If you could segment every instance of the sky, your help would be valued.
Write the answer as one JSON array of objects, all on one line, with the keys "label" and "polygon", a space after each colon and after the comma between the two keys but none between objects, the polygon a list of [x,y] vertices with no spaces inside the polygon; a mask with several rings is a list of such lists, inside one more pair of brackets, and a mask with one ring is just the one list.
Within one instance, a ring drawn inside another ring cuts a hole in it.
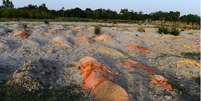
[{"label": "sky", "polygon": [[118,11],[123,8],[128,8],[126,9],[137,11],[141,11],[145,13],[148,13],[158,11],[180,11],[182,15],[187,14],[195,14],[200,15],[200,2],[201,0],[12,0],[16,8],[17,7],[21,7],[25,6],[29,4],[34,4],[39,5],[43,3],[44,3],[51,9],[60,9],[63,7],[67,9],[72,8],[78,7],[82,9],[89,8],[94,9],[101,8],[110,9]]}]

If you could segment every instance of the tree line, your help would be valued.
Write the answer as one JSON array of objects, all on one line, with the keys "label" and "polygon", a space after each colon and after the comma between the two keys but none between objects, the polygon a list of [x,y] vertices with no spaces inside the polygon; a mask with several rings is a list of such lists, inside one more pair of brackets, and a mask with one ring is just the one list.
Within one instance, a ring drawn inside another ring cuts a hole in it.
[{"label": "tree line", "polygon": [[0,18],[21,18],[40,19],[54,19],[62,17],[70,17],[79,18],[98,19],[108,19],[127,20],[139,20],[146,21],[144,20],[154,21],[158,20],[171,21],[178,21],[190,23],[195,23],[200,24],[200,16],[191,14],[185,15],[180,16],[180,12],[176,11],[165,12],[161,11],[156,12],[148,14],[145,14],[142,12],[129,11],[128,9],[121,9],[120,12],[113,11],[109,9],[97,9],[93,10],[89,8],[84,9],[86,10],[79,9],[81,8],[65,9],[63,8],[59,10],[49,10],[45,4],[39,5],[40,6],[35,5],[31,5],[31,4],[27,6],[19,8],[14,8],[14,7],[13,3],[9,0],[3,0],[3,4],[4,5],[0,6]]}]

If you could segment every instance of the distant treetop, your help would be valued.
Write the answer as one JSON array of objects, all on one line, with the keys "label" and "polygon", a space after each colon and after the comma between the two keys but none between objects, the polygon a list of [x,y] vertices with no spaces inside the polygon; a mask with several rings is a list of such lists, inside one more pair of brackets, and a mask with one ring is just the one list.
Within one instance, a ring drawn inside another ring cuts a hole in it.
[{"label": "distant treetop", "polygon": [[63,7],[59,10],[49,10],[46,6],[46,4],[38,5],[40,6],[30,4],[27,6],[20,8],[14,8],[14,6],[11,0],[2,0],[4,5],[0,6],[0,18],[20,18],[43,19],[47,19],[52,18],[50,19],[65,17],[81,18],[94,19],[109,19],[128,20],[140,20],[144,21],[146,20],[150,20],[154,21],[155,20],[174,21],[178,21],[190,23],[195,23],[200,24],[200,16],[190,14],[181,16],[180,13],[181,12],[175,11],[165,12],[161,11],[155,12],[149,14],[145,14],[142,12],[138,12],[130,11],[127,9],[121,9],[121,11],[119,13],[115,11],[113,11],[109,9],[99,9],[93,10],[89,8],[87,8],[84,10],[83,10],[79,8],[70,9],[66,9]]},{"label": "distant treetop", "polygon": [[14,8],[14,6],[12,2],[13,1],[7,0],[2,0],[3,2],[3,7],[10,8]]}]

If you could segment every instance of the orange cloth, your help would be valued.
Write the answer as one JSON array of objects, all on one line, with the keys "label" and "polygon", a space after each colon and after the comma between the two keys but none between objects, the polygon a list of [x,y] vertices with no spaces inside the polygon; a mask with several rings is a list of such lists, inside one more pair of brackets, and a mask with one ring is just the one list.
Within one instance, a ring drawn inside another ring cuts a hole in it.
[{"label": "orange cloth", "polygon": [[96,87],[99,83],[105,80],[109,80],[110,79],[106,76],[107,74],[109,72],[104,69],[105,67],[96,61],[97,60],[91,57],[86,57],[80,60],[81,73],[83,78],[83,88],[86,89],[92,89]]},{"label": "orange cloth", "polygon": [[169,84],[167,79],[160,75],[152,75],[151,78],[151,82],[162,87],[167,91],[172,91],[173,89],[171,84]]},{"label": "orange cloth", "polygon": [[138,49],[141,53],[145,54],[150,52],[150,50],[149,49],[136,44],[131,44],[126,47],[130,50],[134,49]]},{"label": "orange cloth", "polygon": [[166,80],[163,76],[157,75],[155,75],[155,70],[152,68],[146,65],[134,60],[130,59],[127,59],[120,61],[120,64],[129,69],[132,69],[134,67],[140,68],[147,72],[150,76],[151,82],[162,87],[166,90],[168,91],[172,91],[173,89],[171,85],[170,83],[169,85],[167,78]]},{"label": "orange cloth", "polygon": [[201,68],[201,64],[198,62],[194,60],[190,59],[187,59],[179,61],[176,63],[183,64],[187,64],[194,65],[200,68]]},{"label": "orange cloth", "polygon": [[125,60],[120,61],[120,64],[124,66],[129,69],[130,69],[135,65],[139,63],[130,59],[127,59]]},{"label": "orange cloth", "polygon": [[28,33],[21,31],[17,32],[15,32],[14,35],[16,37],[27,38],[29,36]]},{"label": "orange cloth", "polygon": [[[100,63],[96,61],[97,60],[91,57],[85,57],[80,60],[80,64],[81,74],[83,78],[83,80],[82,85],[83,89],[88,90],[92,90],[93,97],[95,101],[128,101],[128,95],[126,91],[117,84],[113,83],[112,80],[112,79],[109,74],[113,74],[111,75],[114,76],[118,74],[112,72],[107,66]],[[113,87],[113,89],[108,89],[108,87]],[[117,100],[118,99],[120,100]]]},{"label": "orange cloth", "polygon": [[120,60],[120,64],[129,69],[132,69],[134,67],[140,68],[144,70],[148,73],[150,74],[150,75],[155,73],[155,70],[153,68],[139,62],[135,60],[130,59],[126,59],[121,61]]}]

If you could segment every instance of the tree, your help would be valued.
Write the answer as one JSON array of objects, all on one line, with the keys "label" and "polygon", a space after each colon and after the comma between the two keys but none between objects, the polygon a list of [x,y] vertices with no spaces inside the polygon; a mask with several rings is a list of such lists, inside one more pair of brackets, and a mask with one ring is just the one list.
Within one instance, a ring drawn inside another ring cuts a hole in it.
[{"label": "tree", "polygon": [[85,14],[86,16],[84,17],[89,18],[93,18],[94,14],[93,10],[89,9],[91,8],[86,8],[85,10]]},{"label": "tree", "polygon": [[124,20],[127,20],[131,19],[133,14],[132,15],[132,10],[131,12],[129,11],[127,10],[129,9],[121,9],[120,14],[120,18]]},{"label": "tree", "polygon": [[191,23],[189,22],[200,24],[200,16],[196,15],[188,14],[189,15],[184,15],[180,17],[180,20],[184,22]]},{"label": "tree", "polygon": [[8,8],[14,8],[14,6],[12,2],[13,1],[7,0],[3,0],[3,7]]},{"label": "tree", "polygon": [[40,10],[47,11],[48,9],[48,7],[47,9],[46,4],[42,4],[38,7]]},{"label": "tree", "polygon": [[200,16],[196,15],[192,15],[192,14],[180,16],[180,12],[174,11],[166,12],[160,11],[148,14],[145,14],[142,12],[129,11],[128,9],[120,9],[122,10],[118,13],[115,11],[108,9],[97,9],[93,10],[89,8],[84,9],[86,10],[79,9],[81,8],[66,9],[63,7],[62,9],[58,10],[49,10],[46,5],[47,4],[42,4],[38,6],[36,5],[31,5],[31,4],[27,6],[19,8],[14,8],[14,6],[11,0],[2,0],[3,2],[3,6],[0,7],[0,18],[22,18],[41,19],[65,17],[70,17],[96,19],[112,19],[125,20],[129,20],[146,21],[144,20],[151,21],[156,20],[169,21],[173,21],[173,22],[177,21],[186,22],[190,23],[195,24],[195,23],[200,24]]}]

